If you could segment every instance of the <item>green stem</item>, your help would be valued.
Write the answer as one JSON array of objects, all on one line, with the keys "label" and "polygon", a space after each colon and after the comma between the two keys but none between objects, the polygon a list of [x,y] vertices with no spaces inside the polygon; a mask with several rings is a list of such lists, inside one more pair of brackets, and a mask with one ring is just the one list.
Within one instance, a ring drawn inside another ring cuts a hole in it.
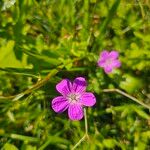
[{"label": "green stem", "polygon": [[87,137],[88,139],[88,128],[87,117],[86,108],[84,108],[84,114],[85,128],[85,133],[83,137],[76,143],[72,149],[73,150],[77,148],[75,147],[78,147]]},{"label": "green stem", "polygon": [[84,108],[84,114],[85,126],[85,134],[88,135],[88,128],[87,117],[86,108]]},{"label": "green stem", "polygon": [[127,97],[137,103],[148,109],[150,109],[150,106],[147,105],[136,98],[118,89],[103,89],[103,92],[116,92],[126,97]]},{"label": "green stem", "polygon": [[[30,88],[18,94],[9,96],[4,96],[0,95],[0,99],[13,99],[13,101],[15,101],[19,99],[25,95],[30,93],[35,90],[41,87],[48,82],[51,78],[52,77],[57,74],[60,70],[62,70],[63,67],[64,69],[64,64],[63,64],[61,65],[60,65],[56,68],[50,71],[45,78],[39,81]],[[80,60],[82,58],[76,58],[74,59],[70,62],[69,62],[66,64],[65,65],[69,64],[76,61]]]},{"label": "green stem", "polygon": [[85,134],[74,146],[72,149],[73,150],[77,148],[75,147],[78,147],[85,139],[87,135]]},{"label": "green stem", "polygon": [[44,85],[46,83],[47,83],[48,80],[53,76],[59,72],[59,69],[53,69],[44,79],[39,81],[30,88],[26,90],[25,91],[20,93],[16,95],[8,96],[4,97],[6,96],[0,96],[0,99],[13,99],[13,101],[15,101],[19,99],[25,95],[28,94],[37,89]]},{"label": "green stem", "polygon": [[141,10],[141,13],[143,20],[145,16],[145,13],[141,2],[139,1],[141,0],[138,0],[138,3]]}]

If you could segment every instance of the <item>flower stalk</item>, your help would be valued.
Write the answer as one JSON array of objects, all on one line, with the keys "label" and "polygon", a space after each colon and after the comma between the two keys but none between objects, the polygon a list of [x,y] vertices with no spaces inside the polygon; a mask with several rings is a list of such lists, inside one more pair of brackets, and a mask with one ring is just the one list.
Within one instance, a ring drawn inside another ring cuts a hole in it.
[{"label": "flower stalk", "polygon": [[85,129],[85,133],[83,137],[73,146],[72,150],[75,150],[86,138],[89,139],[88,132],[88,126],[87,117],[86,108],[84,108],[84,115]]}]

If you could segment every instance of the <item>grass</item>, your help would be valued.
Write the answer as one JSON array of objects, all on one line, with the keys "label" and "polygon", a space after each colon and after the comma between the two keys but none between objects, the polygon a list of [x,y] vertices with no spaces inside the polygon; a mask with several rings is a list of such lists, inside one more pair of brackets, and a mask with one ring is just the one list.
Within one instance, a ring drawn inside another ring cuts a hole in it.
[{"label": "grass", "polygon": [[[150,57],[149,53],[150,45],[149,46],[150,39],[149,35],[150,31],[150,4],[148,0],[131,1],[111,0],[106,1],[104,0],[63,0],[59,1],[53,0],[10,0],[4,1],[0,2],[1,11],[0,16],[0,148],[3,150],[31,150],[70,149],[74,148],[79,149],[95,150],[100,149],[119,149],[124,150],[129,149],[146,150],[150,149],[150,127],[149,120],[150,106],[149,89]],[[86,78],[88,82],[87,91],[91,91],[96,95],[97,103],[93,108],[87,108],[85,120],[77,121],[69,121],[67,113],[57,114],[51,109],[51,102],[54,97],[58,96],[55,87],[58,82],[65,78],[72,80],[78,76],[82,76]],[[110,50],[117,50],[120,54],[119,58],[122,63],[121,68],[108,75],[100,68],[97,65],[99,54],[103,49]]]}]

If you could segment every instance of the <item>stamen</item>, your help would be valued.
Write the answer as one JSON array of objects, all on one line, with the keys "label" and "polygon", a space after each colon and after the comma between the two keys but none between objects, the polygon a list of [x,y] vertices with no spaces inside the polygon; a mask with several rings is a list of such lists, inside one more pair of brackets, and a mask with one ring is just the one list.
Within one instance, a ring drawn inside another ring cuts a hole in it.
[{"label": "stamen", "polygon": [[109,65],[112,63],[112,59],[108,59],[107,61],[106,59],[106,64]]},{"label": "stamen", "polygon": [[68,101],[72,103],[75,103],[79,101],[80,95],[76,93],[70,93],[67,97]]}]

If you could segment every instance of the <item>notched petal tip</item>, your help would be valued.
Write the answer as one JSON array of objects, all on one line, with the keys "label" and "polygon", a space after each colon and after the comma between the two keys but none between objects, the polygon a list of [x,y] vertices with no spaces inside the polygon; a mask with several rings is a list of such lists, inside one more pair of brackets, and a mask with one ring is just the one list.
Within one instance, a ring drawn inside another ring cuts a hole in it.
[{"label": "notched petal tip", "polygon": [[65,95],[69,93],[71,88],[72,88],[72,83],[67,79],[63,79],[63,80],[59,82],[56,86],[56,90],[63,95]]},{"label": "notched petal tip", "polygon": [[89,92],[85,92],[81,97],[81,102],[84,106],[88,106],[91,107],[95,105],[96,103],[96,98],[93,93]]},{"label": "notched petal tip", "polygon": [[55,112],[60,113],[64,112],[68,107],[69,104],[67,100],[62,96],[57,96],[59,97],[55,97],[52,101],[52,108]]},{"label": "notched petal tip", "polygon": [[117,59],[115,66],[117,68],[121,67],[121,62],[118,60]]},{"label": "notched petal tip", "polygon": [[105,50],[101,52],[98,60],[97,63],[99,67],[104,67],[107,59],[108,59],[109,55],[109,51],[107,51]]},{"label": "notched petal tip", "polygon": [[105,60],[99,60],[97,64],[98,64],[98,66],[103,68],[103,66],[104,68],[106,64]]},{"label": "notched petal tip", "polygon": [[119,52],[114,50],[109,53],[109,57],[113,59],[117,59],[119,55]]},{"label": "notched petal tip", "polygon": [[108,57],[109,53],[109,51],[105,50],[103,50],[100,54],[100,58],[98,59],[104,59]]},{"label": "notched petal tip", "polygon": [[113,60],[112,65],[111,63],[112,68],[119,68],[121,66],[121,62],[118,60]]},{"label": "notched petal tip", "polygon": [[83,117],[83,110],[81,106],[82,105],[75,104],[73,104],[69,106],[68,111],[68,115],[70,120],[75,120],[73,121],[77,120],[81,120]]},{"label": "notched petal tip", "polygon": [[83,77],[79,77],[75,78],[74,82],[81,82],[81,83],[86,85],[86,79]]},{"label": "notched petal tip", "polygon": [[85,91],[86,89],[87,84],[85,78],[81,77],[78,77],[74,80],[73,85],[73,91],[76,92],[81,92],[81,93]]},{"label": "notched petal tip", "polygon": [[113,70],[113,68],[111,67],[106,67],[105,66],[104,71],[106,74],[110,74]]}]

